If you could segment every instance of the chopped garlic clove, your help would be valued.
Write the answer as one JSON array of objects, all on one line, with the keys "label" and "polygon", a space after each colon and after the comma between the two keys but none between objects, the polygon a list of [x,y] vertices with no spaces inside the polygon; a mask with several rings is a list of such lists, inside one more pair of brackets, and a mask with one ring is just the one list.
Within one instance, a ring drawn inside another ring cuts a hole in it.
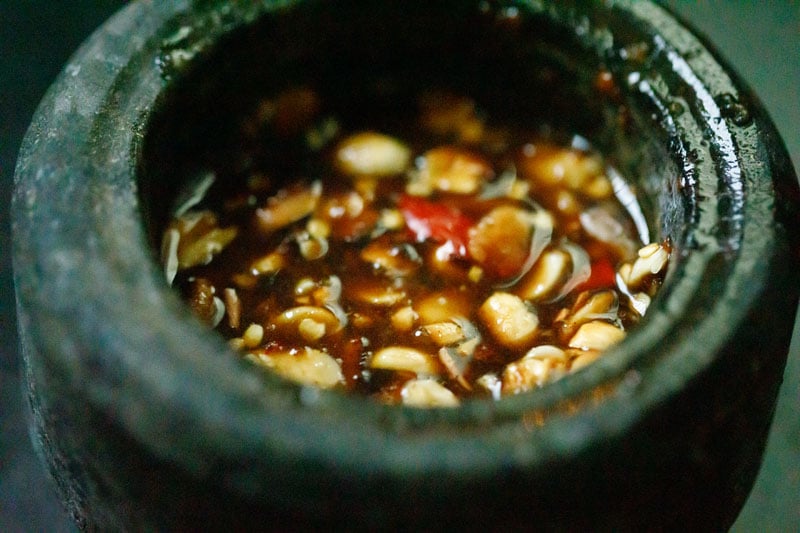
[{"label": "chopped garlic clove", "polygon": [[589,365],[595,361],[600,357],[601,352],[596,350],[590,350],[580,354],[580,355],[573,359],[571,363],[570,372],[575,372]]},{"label": "chopped garlic clove", "polygon": [[484,325],[490,332],[497,342],[508,348],[520,348],[532,342],[536,335],[539,322],[537,315],[518,297],[512,294],[503,292],[494,292],[481,306],[478,311],[479,316]]},{"label": "chopped garlic clove", "polygon": [[465,333],[460,325],[451,321],[429,324],[421,327],[435,343],[440,346],[448,346],[465,340]]},{"label": "chopped garlic clove", "polygon": [[548,299],[555,295],[568,278],[571,268],[571,259],[568,253],[559,249],[551,249],[542,254],[528,275],[522,279],[515,294],[526,300],[535,302]]},{"label": "chopped garlic clove", "polygon": [[345,139],[339,144],[335,156],[335,160],[339,169],[346,174],[353,176],[388,176],[398,174],[404,171],[408,165],[411,157],[411,150],[398,140],[390,136],[374,132],[363,132],[351,136]]},{"label": "chopped garlic clove", "polygon": [[454,393],[439,383],[432,379],[413,379],[406,383],[401,392],[403,404],[407,406],[427,408],[436,407],[458,407],[459,401]]},{"label": "chopped garlic clove", "polygon": [[420,181],[430,185],[433,189],[460,194],[472,194],[479,190],[483,182],[491,178],[494,173],[490,164],[481,158],[469,152],[450,146],[442,146],[428,151],[418,159],[419,172],[414,176]]},{"label": "chopped garlic clove", "polygon": [[625,332],[613,325],[605,322],[597,321],[592,321],[582,325],[568,343],[570,347],[585,350],[604,350],[623,340],[625,336]]},{"label": "chopped garlic clove", "polygon": [[242,335],[242,339],[244,347],[252,349],[258,346],[263,341],[264,330],[262,326],[258,324],[250,324]]},{"label": "chopped garlic clove", "polygon": [[414,304],[414,309],[418,315],[422,324],[428,324],[448,321],[456,317],[464,317],[469,316],[471,304],[468,296],[456,290],[446,290],[444,291],[436,292],[418,299]]},{"label": "chopped garlic clove", "polygon": [[326,353],[312,348],[307,348],[297,353],[290,352],[274,354],[252,354],[247,358],[271,369],[281,376],[301,384],[312,385],[325,389],[331,388],[345,381],[340,367],[336,360]]},{"label": "chopped garlic clove", "polygon": [[[293,329],[305,337],[300,328],[303,323],[308,320],[324,326],[327,333],[332,333],[340,330],[343,326],[333,312],[326,308],[313,306],[298,306],[285,311],[276,317],[273,322],[277,327]],[[306,322],[306,326],[310,323]]]},{"label": "chopped garlic clove", "polygon": [[267,201],[266,205],[256,210],[255,215],[258,228],[264,233],[270,234],[293,223],[301,220],[312,213],[318,204],[322,191],[322,182],[314,182],[310,187],[293,190],[284,189]]},{"label": "chopped garlic clove", "polygon": [[416,314],[411,306],[405,306],[394,312],[391,317],[391,323],[395,330],[403,332],[409,331],[413,328],[415,320],[418,318]]},{"label": "chopped garlic clove", "polygon": [[428,354],[410,347],[398,346],[392,346],[380,350],[374,354],[370,360],[370,367],[389,370],[406,371],[414,372],[419,375],[437,375],[439,372],[439,366],[436,360]]},{"label": "chopped garlic clove", "polygon": [[251,274],[255,275],[272,274],[284,268],[286,263],[284,255],[276,251],[261,257],[253,261],[250,265],[249,269]]},{"label": "chopped garlic clove", "polygon": [[535,389],[558,379],[564,375],[563,363],[553,358],[522,357],[523,358],[506,366],[502,374],[503,392],[515,394]]}]

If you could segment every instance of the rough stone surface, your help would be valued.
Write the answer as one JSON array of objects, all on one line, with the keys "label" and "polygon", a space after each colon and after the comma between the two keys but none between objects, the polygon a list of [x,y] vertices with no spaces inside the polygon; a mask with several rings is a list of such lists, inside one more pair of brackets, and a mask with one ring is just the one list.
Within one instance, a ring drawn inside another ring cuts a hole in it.
[{"label": "rough stone surface", "polygon": [[[230,516],[258,523],[266,517],[284,524],[350,519],[368,527],[416,519],[421,526],[444,513],[464,522],[514,525],[545,520],[560,526],[587,528],[602,516],[609,526],[640,528],[649,524],[723,526],[731,524],[755,476],[781,374],[792,323],[782,310],[796,308],[797,184],[786,155],[758,104],[671,18],[654,5],[621,2],[608,28],[622,36],[613,46],[641,37],[658,50],[646,78],[635,79],[643,65],[630,65],[614,50],[603,50],[614,73],[634,82],[627,93],[640,128],[657,131],[672,146],[671,163],[684,174],[683,196],[660,205],[680,205],[683,212],[665,222],[662,230],[676,237],[680,259],[645,325],[603,362],[555,387],[493,406],[473,405],[454,413],[412,412],[354,403],[352,399],[323,394],[314,405],[304,405],[296,388],[271,378],[262,380],[225,357],[223,343],[198,328],[159,279],[138,216],[133,177],[141,124],[161,86],[153,43],[175,34],[160,23],[170,13],[150,11],[152,3],[137,3],[89,43],[49,94],[26,139],[18,167],[14,209],[15,253],[21,329],[39,442],[80,525],[167,526],[222,523]],[[210,2],[196,16],[204,31],[196,46],[254,13],[224,12]],[[716,104],[720,91],[732,96],[750,115],[742,124]],[[677,90],[691,111],[680,115],[664,104]],[[158,37],[127,43],[120,28]],[[602,47],[606,40],[591,32],[583,33],[586,46]],[[533,413],[547,417],[545,427],[534,429],[527,423]],[[568,498],[575,503],[571,513],[552,513]],[[602,25],[606,15],[587,13],[590,24]],[[665,41],[652,34],[651,22],[671,37]],[[562,408],[564,400],[581,407],[575,415]],[[476,498],[487,505],[482,510],[467,506]],[[579,20],[555,7],[552,15]],[[660,177],[643,188],[657,191]]]}]

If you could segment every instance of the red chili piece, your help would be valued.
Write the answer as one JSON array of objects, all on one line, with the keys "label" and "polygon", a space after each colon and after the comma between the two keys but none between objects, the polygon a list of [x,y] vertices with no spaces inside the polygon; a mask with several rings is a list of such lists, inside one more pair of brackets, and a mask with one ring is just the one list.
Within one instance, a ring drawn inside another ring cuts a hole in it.
[{"label": "red chili piece", "polygon": [[613,288],[616,284],[616,273],[614,267],[608,259],[603,258],[596,261],[591,264],[591,272],[590,277],[576,288],[577,291],[581,291],[608,288]]},{"label": "red chili piece", "polygon": [[404,217],[407,226],[419,242],[430,239],[436,242],[450,243],[454,254],[463,257],[467,257],[468,231],[473,224],[471,220],[458,210],[446,205],[429,201],[422,198],[403,194],[399,199],[398,206]]}]

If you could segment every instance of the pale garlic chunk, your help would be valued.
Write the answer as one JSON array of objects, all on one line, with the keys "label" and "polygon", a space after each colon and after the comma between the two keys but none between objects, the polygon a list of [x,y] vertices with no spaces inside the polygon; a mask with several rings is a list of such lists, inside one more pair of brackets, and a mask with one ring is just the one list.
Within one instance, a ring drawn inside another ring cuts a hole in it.
[{"label": "pale garlic chunk", "polygon": [[618,318],[619,299],[615,291],[607,290],[591,293],[584,292],[577,299],[571,310],[567,314],[564,309],[562,312],[565,316],[559,315],[556,320],[562,322],[560,334],[562,335],[562,339],[570,337],[575,333],[578,328],[589,321],[601,319],[613,321]]},{"label": "pale garlic chunk", "polygon": [[479,283],[483,277],[484,272],[482,268],[481,268],[476,265],[472,265],[467,273],[467,278],[473,283]]},{"label": "pale garlic chunk", "polygon": [[421,379],[413,379],[406,382],[401,391],[402,404],[407,406],[424,408],[443,407],[457,407],[460,403],[458,399],[454,393],[433,379],[427,378]]},{"label": "pale garlic chunk", "polygon": [[248,354],[248,359],[271,369],[279,375],[298,383],[328,389],[345,382],[341,368],[334,358],[322,351],[307,347],[303,350],[274,354],[254,353]]},{"label": "pale garlic chunk", "polygon": [[[207,211],[202,213],[187,213],[179,219],[176,225],[180,238],[178,239],[176,252],[178,261],[178,269],[182,270],[195,266],[209,263],[213,257],[225,248],[238,235],[238,228],[234,227],[222,228],[217,227],[217,217]],[[176,239],[173,233],[172,238]]]},{"label": "pale garlic chunk", "polygon": [[541,345],[532,348],[520,359],[505,366],[502,376],[502,389],[507,392],[516,393],[527,391],[558,379],[564,375],[568,360],[568,355],[564,350],[552,345]]},{"label": "pale garlic chunk", "polygon": [[411,306],[405,306],[395,311],[391,316],[390,320],[395,330],[403,332],[409,331],[413,328],[415,320],[419,317]]},{"label": "pale garlic chunk", "polygon": [[295,284],[294,291],[294,296],[295,302],[305,305],[311,303],[314,291],[318,289],[318,284],[311,278],[302,278]]},{"label": "pale garlic chunk", "polygon": [[402,346],[390,346],[382,349],[373,354],[368,365],[372,368],[401,371],[408,371],[416,373],[418,375],[438,375],[440,369],[436,359],[429,354],[413,348]]},{"label": "pale garlic chunk", "polygon": [[403,228],[405,224],[405,219],[401,211],[397,209],[387,209],[389,208],[381,210],[379,218],[379,226],[387,230],[399,230]]},{"label": "pale garlic chunk", "polygon": [[[481,279],[483,275],[483,271],[476,265],[471,265],[468,271],[464,266],[458,262],[452,261],[452,255],[455,249],[452,242],[447,242],[439,246],[431,249],[424,257],[424,265],[431,271],[450,281],[454,285],[470,281],[470,276],[477,276],[477,279]],[[472,269],[477,267],[477,271]]]},{"label": "pale garlic chunk", "polygon": [[618,343],[623,340],[625,336],[625,332],[619,328],[606,322],[600,321],[592,321],[586,323],[581,326],[569,342],[569,347],[585,350],[604,350]]},{"label": "pale garlic chunk", "polygon": [[625,282],[625,280],[630,273],[631,264],[624,264],[617,273],[616,278],[617,287],[622,295],[626,296],[631,306],[640,316],[644,316],[651,302],[651,299],[649,295],[643,292],[632,293]]},{"label": "pale garlic chunk", "polygon": [[406,294],[404,290],[395,287],[384,283],[377,283],[371,282],[369,283],[364,283],[351,287],[349,293],[352,298],[357,301],[378,307],[392,307],[405,301],[406,299]]},{"label": "pale garlic chunk", "polygon": [[253,323],[247,327],[242,336],[243,346],[251,349],[257,347],[262,342],[264,334],[263,325]]},{"label": "pale garlic chunk", "polygon": [[364,197],[356,190],[347,192],[329,195],[324,199],[320,209],[324,215],[332,221],[340,219],[353,219],[358,217],[364,212],[366,201]]},{"label": "pale garlic chunk", "polygon": [[512,183],[506,195],[509,198],[518,200],[523,201],[527,200],[530,194],[530,183],[523,181],[515,179]]},{"label": "pale garlic chunk", "polygon": [[472,390],[472,386],[466,378],[465,373],[472,361],[474,352],[477,342],[471,342],[467,341],[458,347],[447,346],[440,348],[438,353],[440,361],[451,378],[457,380],[460,385],[466,390]]},{"label": "pale garlic chunk", "polygon": [[325,219],[313,217],[308,220],[306,224],[306,230],[309,235],[317,239],[327,239],[331,233],[331,228],[329,223]]},{"label": "pale garlic chunk", "polygon": [[583,206],[572,191],[565,189],[559,189],[555,195],[555,207],[561,214],[573,216],[577,215],[582,211]]},{"label": "pale garlic chunk", "polygon": [[572,322],[580,322],[592,319],[602,318],[613,320],[617,318],[618,304],[619,303],[617,294],[612,290],[604,290],[592,293],[582,293],[585,297],[578,299],[579,305],[574,306],[572,314],[570,318]]},{"label": "pale garlic chunk", "polygon": [[241,272],[232,275],[231,278],[235,285],[241,289],[251,289],[255,287],[258,283],[258,276],[250,272]]},{"label": "pale garlic chunk", "polygon": [[373,318],[369,316],[362,313],[357,312],[353,312],[350,316],[350,322],[355,328],[360,329],[364,329],[369,328],[373,326],[375,322]]},{"label": "pale garlic chunk", "polygon": [[575,372],[589,365],[595,361],[600,357],[601,353],[599,350],[589,350],[583,352],[572,360],[570,368],[570,372]]},{"label": "pale garlic chunk", "polygon": [[488,373],[479,377],[475,382],[475,383],[490,394],[493,400],[500,400],[502,393],[502,380],[494,373]]},{"label": "pale garlic chunk", "polygon": [[465,340],[466,336],[462,326],[452,321],[445,321],[436,323],[428,324],[422,327],[422,328],[435,343],[440,346],[448,346]]},{"label": "pale garlic chunk", "polygon": [[445,290],[417,299],[414,305],[414,310],[419,317],[422,324],[428,324],[444,322],[457,317],[464,317],[469,316],[471,306],[469,297],[455,290]]},{"label": "pale garlic chunk", "polygon": [[398,140],[387,135],[374,132],[361,132],[353,135],[343,140],[336,149],[335,160],[338,167],[343,173],[353,176],[388,176],[398,174],[404,171],[408,165],[411,157],[411,150],[404,144]]},{"label": "pale garlic chunk", "polygon": [[[482,340],[481,334],[475,325],[465,319],[456,318],[449,322],[434,324],[424,327],[428,332],[433,331],[432,338],[441,347],[438,353],[439,359],[450,377],[458,381],[465,390],[472,390],[472,386],[466,378],[467,371],[473,361],[475,352]],[[448,328],[450,324],[457,325],[457,329]]]},{"label": "pale garlic chunk", "polygon": [[609,196],[612,191],[610,185],[607,190],[600,183],[592,183],[595,178],[609,180],[604,176],[602,163],[600,159],[593,155],[566,149],[550,146],[538,146],[530,151],[532,155],[524,159],[521,166],[529,176],[547,185],[562,185],[574,191],[583,191],[591,183],[590,193],[605,193]]},{"label": "pale garlic chunk", "polygon": [[296,284],[294,288],[294,298],[297,303],[301,305],[312,305],[326,308],[335,313],[333,306],[337,304],[341,295],[341,282],[337,276],[331,276],[320,281],[316,281],[311,278],[301,278]]},{"label": "pale garlic chunk", "polygon": [[502,376],[503,391],[507,393],[519,393],[534,389],[561,378],[565,372],[565,366],[562,361],[555,358],[526,357],[505,366]]},{"label": "pale garlic chunk", "polygon": [[645,246],[638,251],[638,256],[632,265],[628,264],[623,265],[620,270],[623,280],[629,288],[638,288],[647,276],[658,274],[666,266],[669,254],[663,245],[656,243],[652,243]]},{"label": "pale garlic chunk", "polygon": [[651,302],[651,298],[648,294],[639,292],[640,293],[630,294],[629,297],[632,307],[643,317]]},{"label": "pale garlic chunk", "polygon": [[306,231],[302,232],[298,232],[295,236],[299,251],[303,258],[310,261],[320,259],[327,254],[329,247],[328,240],[325,238],[316,237]]},{"label": "pale garlic chunk", "polygon": [[329,309],[336,314],[342,324],[346,324],[346,320],[342,319],[343,310],[338,309],[339,305],[338,303],[342,292],[342,283],[339,277],[335,275],[331,275],[319,283],[319,287],[313,292],[314,301],[319,305],[324,305]]},{"label": "pale garlic chunk", "polygon": [[272,274],[284,268],[286,263],[286,259],[284,255],[279,252],[275,251],[256,259],[251,263],[249,268],[250,272],[255,275]]},{"label": "pale garlic chunk", "polygon": [[579,190],[591,198],[598,200],[609,198],[613,192],[613,187],[609,178],[602,174],[597,176],[596,176],[590,180]]},{"label": "pale garlic chunk", "polygon": [[535,211],[512,205],[500,205],[487,213],[469,231],[468,250],[471,258],[481,266],[484,270],[501,279],[505,279],[521,275],[528,271],[537,259],[544,248],[550,243],[554,223],[552,215],[546,211]]},{"label": "pale garlic chunk", "polygon": [[188,303],[190,308],[196,317],[203,321],[213,328],[220,322],[225,313],[225,304],[215,295],[216,289],[207,278],[194,278],[190,284],[188,298]]},{"label": "pale garlic chunk", "polygon": [[213,298],[214,310],[214,314],[209,325],[214,329],[222,320],[226,312],[226,308],[224,302],[219,297],[215,296]]},{"label": "pale garlic chunk", "polygon": [[520,348],[531,343],[536,336],[539,323],[537,315],[518,296],[504,292],[494,292],[481,306],[478,311],[479,318],[498,343],[509,348]]},{"label": "pale garlic chunk", "polygon": [[298,325],[298,332],[306,341],[311,342],[316,341],[324,337],[327,332],[327,327],[325,323],[316,321],[316,320],[309,318],[303,318]]},{"label": "pale garlic chunk", "polygon": [[235,330],[240,327],[242,304],[236,291],[234,288],[226,288],[223,293],[226,312],[229,327]]},{"label": "pale garlic chunk", "polygon": [[[325,335],[339,331],[343,326],[333,312],[326,308],[306,305],[288,309],[276,317],[273,322],[277,327],[288,328],[292,328],[305,338],[304,331],[308,331],[311,322],[322,325],[325,329]],[[306,321],[303,329],[301,329],[301,325]],[[305,339],[308,340],[316,340],[314,339]]]},{"label": "pale garlic chunk", "polygon": [[421,196],[419,197],[429,196],[433,193],[434,189],[433,183],[422,178],[419,171],[413,170],[408,171],[408,177],[405,189],[406,193],[413,196]]},{"label": "pale garlic chunk", "polygon": [[266,205],[255,211],[255,216],[259,229],[265,233],[271,233],[300,220],[311,214],[318,204],[322,191],[322,183],[317,181],[308,187],[297,190],[283,190],[268,200]]},{"label": "pale garlic chunk", "polygon": [[462,194],[472,194],[479,190],[484,181],[492,177],[493,173],[492,167],[483,159],[469,152],[450,146],[442,146],[428,151],[418,159],[419,172],[415,175],[416,179],[434,189],[441,191]]},{"label": "pale garlic chunk", "polygon": [[360,258],[364,261],[373,265],[373,267],[381,269],[394,276],[403,276],[411,274],[421,266],[421,259],[412,245],[408,243],[398,244],[385,239],[377,239],[372,241],[363,248],[360,254]]},{"label": "pale garlic chunk", "polygon": [[566,252],[557,248],[544,251],[529,273],[520,282],[516,290],[516,294],[526,300],[535,302],[549,298],[557,294],[559,288],[568,279],[571,269],[571,256]]},{"label": "pale garlic chunk", "polygon": [[568,359],[568,354],[563,350],[553,345],[540,345],[532,348],[525,354],[524,358],[550,359],[562,363],[566,363]]}]

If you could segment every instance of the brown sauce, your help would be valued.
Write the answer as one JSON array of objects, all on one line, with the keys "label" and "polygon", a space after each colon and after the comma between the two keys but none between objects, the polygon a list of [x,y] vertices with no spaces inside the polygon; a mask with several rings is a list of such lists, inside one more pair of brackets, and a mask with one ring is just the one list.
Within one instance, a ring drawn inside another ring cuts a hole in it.
[{"label": "brown sauce", "polygon": [[621,339],[641,318],[665,274],[669,244],[645,244],[646,230],[630,208],[630,191],[601,157],[582,142],[560,145],[529,130],[494,124],[470,98],[446,93],[424,94],[406,120],[388,120],[382,130],[348,130],[336,117],[325,113],[325,101],[311,88],[296,87],[264,101],[243,128],[267,132],[275,139],[292,139],[292,149],[272,150],[263,171],[251,172],[240,188],[219,187],[221,175],[203,176],[192,200],[181,204],[164,235],[162,255],[168,277],[199,317],[217,329],[243,357],[300,383],[355,392],[381,401],[423,407],[452,406],[469,397],[499,398],[542,386],[588,365]]}]

